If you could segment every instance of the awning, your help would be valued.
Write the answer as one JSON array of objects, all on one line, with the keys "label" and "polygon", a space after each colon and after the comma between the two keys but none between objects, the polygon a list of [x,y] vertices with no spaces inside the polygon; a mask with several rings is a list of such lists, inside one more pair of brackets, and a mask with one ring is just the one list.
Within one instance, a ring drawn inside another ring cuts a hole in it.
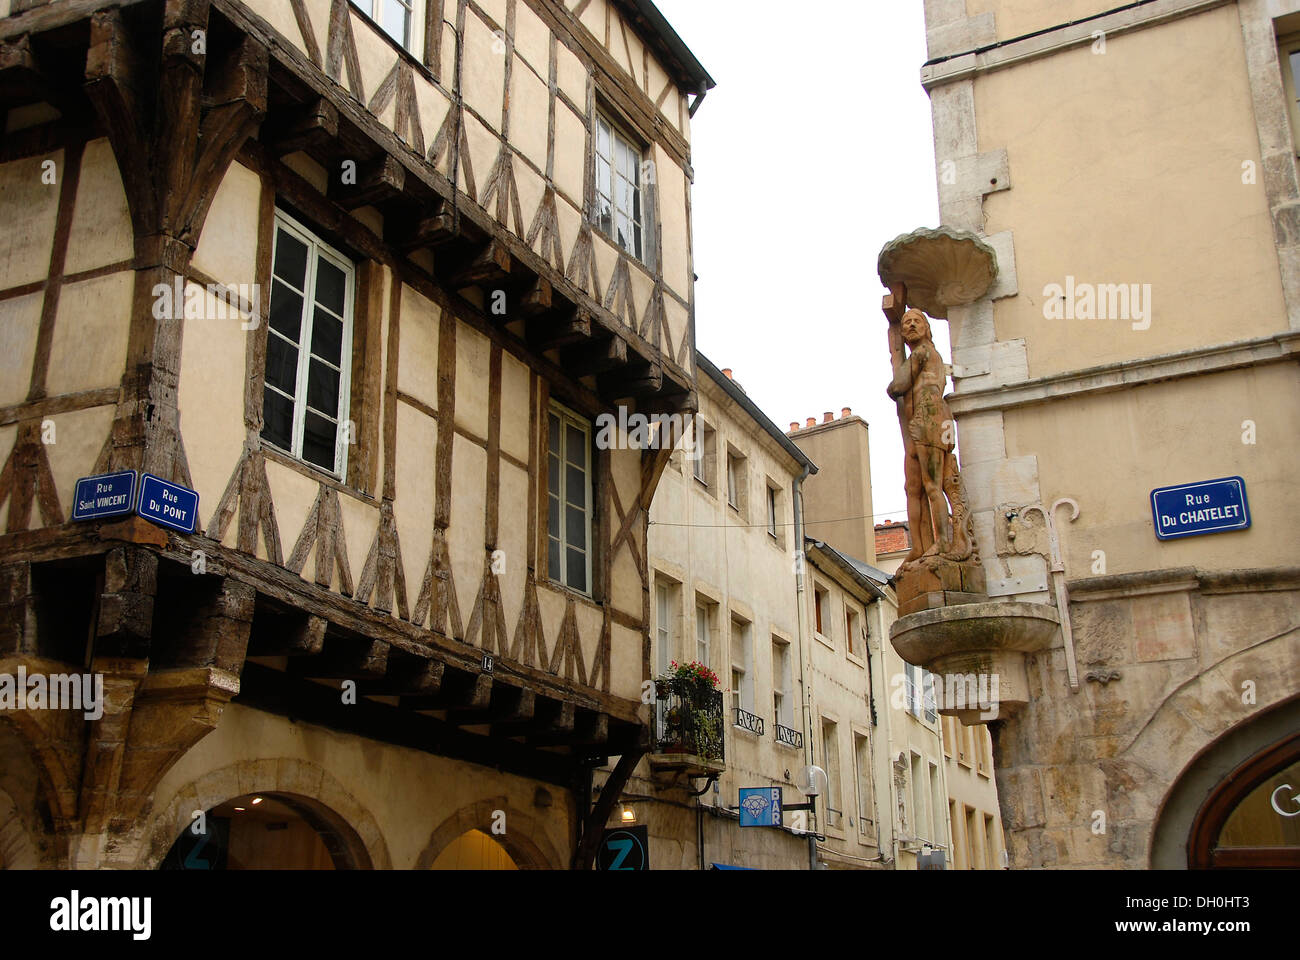
[{"label": "awning", "polygon": [[710,870],[754,870],[754,868],[716,863],[712,863]]}]

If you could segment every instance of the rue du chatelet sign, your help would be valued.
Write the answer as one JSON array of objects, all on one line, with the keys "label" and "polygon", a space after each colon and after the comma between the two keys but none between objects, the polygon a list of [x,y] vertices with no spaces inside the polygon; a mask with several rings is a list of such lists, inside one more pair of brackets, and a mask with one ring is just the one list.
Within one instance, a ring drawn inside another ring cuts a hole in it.
[{"label": "rue du chatelet sign", "polygon": [[1246,529],[1252,525],[1244,480],[1239,476],[1190,483],[1154,489],[1150,495],[1156,535],[1161,540]]}]

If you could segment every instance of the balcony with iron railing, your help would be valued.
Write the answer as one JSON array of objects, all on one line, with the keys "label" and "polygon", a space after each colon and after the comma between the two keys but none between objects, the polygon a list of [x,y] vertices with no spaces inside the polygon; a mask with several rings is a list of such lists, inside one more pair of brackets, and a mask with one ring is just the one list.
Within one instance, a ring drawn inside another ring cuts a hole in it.
[{"label": "balcony with iron railing", "polygon": [[796,749],[803,749],[803,736],[802,731],[788,727],[776,721],[775,728],[775,736],[776,742],[783,744]]},{"label": "balcony with iron railing", "polygon": [[702,684],[682,680],[668,681],[656,681],[654,739],[649,759],[651,766],[657,770],[680,771],[692,776],[705,776],[722,772],[725,768],[723,723],[724,711],[722,692]]},{"label": "balcony with iron railing", "polygon": [[733,722],[735,726],[760,736],[764,735],[764,719],[737,706],[733,711]]}]

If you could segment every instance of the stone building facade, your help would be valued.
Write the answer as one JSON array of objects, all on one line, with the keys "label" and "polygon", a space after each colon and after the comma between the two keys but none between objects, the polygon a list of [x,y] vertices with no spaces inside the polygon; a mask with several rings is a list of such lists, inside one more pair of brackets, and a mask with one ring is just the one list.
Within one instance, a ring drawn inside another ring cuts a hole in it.
[{"label": "stone building facade", "polygon": [[[1294,479],[1300,467],[1300,377],[1300,273],[1294,217],[1300,206],[1293,34],[1300,26],[1300,5],[1284,0],[1165,0],[1119,7],[1097,0],[1029,4],[1008,0],[925,0],[929,60],[920,73],[931,99],[942,224],[978,234],[996,250],[998,275],[984,299],[950,310],[953,396],[962,470],[991,599],[1052,612],[1061,623],[1044,647],[1024,652],[1025,704],[992,722],[999,796],[1012,867],[1176,867],[1300,862],[1295,822],[1270,811],[1269,792],[1300,759],[1300,597]],[[1221,532],[1161,539],[1150,496],[1156,489],[1222,479],[1248,499],[1250,526],[1239,506]]]}]

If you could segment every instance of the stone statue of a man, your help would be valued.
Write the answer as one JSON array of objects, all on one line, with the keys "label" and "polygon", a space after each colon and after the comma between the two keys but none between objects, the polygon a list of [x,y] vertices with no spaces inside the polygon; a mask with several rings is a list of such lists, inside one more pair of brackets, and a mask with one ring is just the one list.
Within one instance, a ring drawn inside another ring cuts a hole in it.
[{"label": "stone statue of a man", "polygon": [[887,393],[896,400],[903,435],[907,508],[912,546],[902,565],[926,564],[925,557],[964,561],[973,554],[968,513],[961,487],[954,449],[955,432],[952,415],[944,397],[947,377],[944,362],[933,342],[929,322],[919,309],[908,309],[898,322],[890,322],[889,337],[893,374]]}]

